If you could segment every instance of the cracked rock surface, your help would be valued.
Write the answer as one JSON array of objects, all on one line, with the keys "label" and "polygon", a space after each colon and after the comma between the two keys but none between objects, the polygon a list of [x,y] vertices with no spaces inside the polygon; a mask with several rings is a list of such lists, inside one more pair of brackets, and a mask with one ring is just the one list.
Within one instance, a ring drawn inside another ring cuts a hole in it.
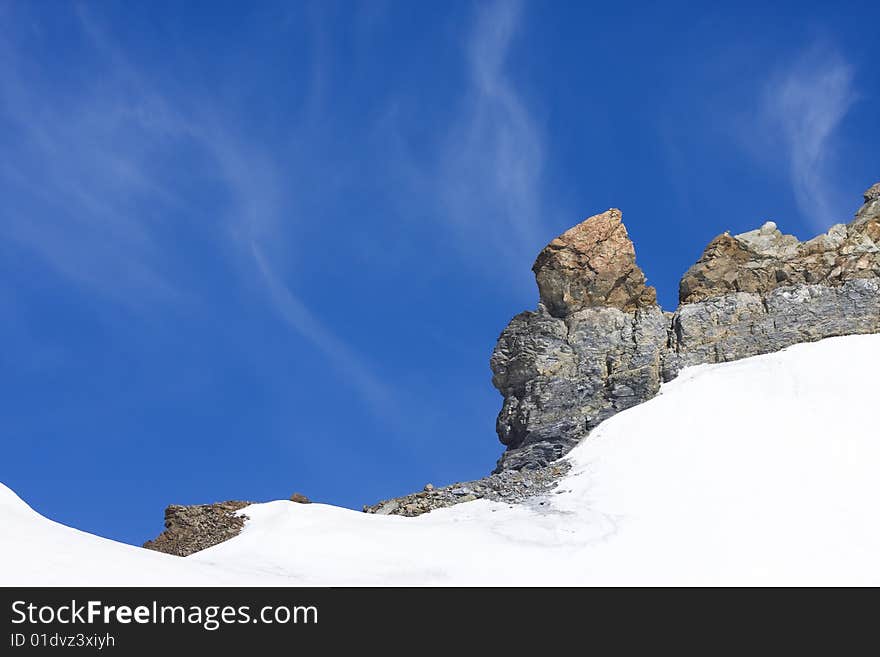
[{"label": "cracked rock surface", "polygon": [[627,312],[613,307],[585,308],[562,319],[551,316],[544,308],[518,315],[502,333],[491,359],[494,386],[504,395],[504,402],[496,422],[498,437],[507,448],[495,470],[541,468],[568,452],[603,420],[656,394],[660,385],[661,359],[667,340],[667,321],[658,306]]},{"label": "cracked rock surface", "polygon": [[635,250],[622,221],[621,211],[614,209],[589,218],[555,239],[540,253],[533,267],[541,299],[537,310],[518,314],[502,332],[490,360],[494,385],[505,398],[495,426],[500,440],[507,448],[496,466],[496,471],[541,468],[564,455],[603,420],[656,394],[660,386],[661,360],[667,341],[667,320],[657,304],[655,290],[647,286],[645,276],[636,263]]},{"label": "cracked rock surface", "polygon": [[682,367],[735,360],[833,336],[880,332],[880,186],[878,182],[864,193],[864,204],[850,223],[833,225],[828,232],[804,242],[781,232],[773,221],[740,235],[722,234],[710,242],[699,261],[684,274],[680,286],[680,305],[674,313],[663,313],[635,260],[635,250],[616,208],[590,218],[554,239],[541,251],[534,266],[540,301],[537,310],[517,314],[500,335],[490,360],[494,385],[504,397],[495,427],[500,441],[506,448],[495,471],[542,468],[569,451],[602,421],[657,394],[661,381],[673,379]]},{"label": "cracked rock surface", "polygon": [[833,288],[855,279],[870,279],[880,277],[880,202],[876,184],[865,193],[865,205],[851,224],[836,224],[826,233],[804,242],[791,235],[784,235],[773,222],[767,222],[760,229],[734,236],[726,233],[715,238],[708,246],[699,261],[686,272],[680,284],[680,303],[689,304],[736,292],[765,295],[780,287],[817,284]]},{"label": "cracked rock surface", "polygon": [[612,209],[589,218],[565,232],[547,245],[538,256],[533,267],[542,304],[551,315],[563,318],[578,310],[594,307],[614,307],[627,311],[656,306],[656,291],[647,285],[644,274],[635,262],[635,250],[623,223],[620,209]]},{"label": "cracked rock surface", "polygon": [[712,241],[698,262],[685,274],[680,287],[680,306],[672,318],[669,347],[664,366],[664,380],[672,379],[682,367],[706,363],[724,362],[779,350],[797,343],[844,335],[880,332],[880,186],[879,182],[865,192],[863,206],[849,224],[836,224],[826,233],[804,242],[782,234],[771,221],[755,231],[734,236],[722,235]]}]

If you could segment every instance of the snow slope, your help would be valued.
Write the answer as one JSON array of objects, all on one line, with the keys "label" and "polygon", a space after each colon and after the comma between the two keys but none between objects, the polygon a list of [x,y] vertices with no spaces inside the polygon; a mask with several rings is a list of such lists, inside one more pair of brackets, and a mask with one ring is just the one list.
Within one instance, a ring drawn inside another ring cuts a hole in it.
[{"label": "snow slope", "polygon": [[245,572],[235,567],[209,566],[105,539],[54,522],[39,515],[4,485],[0,485],[0,586],[150,586],[173,585],[186,586],[279,584],[274,580]]},{"label": "snow slope", "polygon": [[155,554],[71,530],[38,516],[6,489],[0,488],[0,523],[15,530],[0,535],[0,584],[344,584],[512,584],[695,585],[717,584],[880,585],[880,526],[875,517],[880,495],[880,443],[877,424],[876,387],[880,363],[880,335],[835,338],[737,362],[687,369],[654,399],[609,419],[568,456],[574,466],[557,491],[541,502],[516,507],[480,500],[414,518],[375,516],[319,504],[301,505],[280,501],[248,507],[249,520],[241,536],[185,559]]}]

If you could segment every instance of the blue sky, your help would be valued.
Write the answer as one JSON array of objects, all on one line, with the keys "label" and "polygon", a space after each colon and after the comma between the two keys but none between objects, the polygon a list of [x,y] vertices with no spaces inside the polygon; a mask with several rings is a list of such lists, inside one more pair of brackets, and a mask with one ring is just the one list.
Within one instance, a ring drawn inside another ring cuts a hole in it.
[{"label": "blue sky", "polygon": [[666,309],[675,308],[678,279],[714,235],[751,229],[768,219],[804,239],[852,216],[866,187],[880,179],[878,123],[880,40],[866,37],[866,26],[880,23],[877,3],[696,3],[484,2],[238,2],[72,3],[0,2],[0,315],[0,441],[0,478],[39,511],[63,523],[136,544],[160,532],[164,505],[230,499],[273,500],[300,491],[319,501],[353,507],[434,484],[483,476],[501,452],[493,426],[501,399],[491,386],[488,359],[498,334],[512,316],[538,302],[530,265],[543,244],[582,218],[620,206],[642,265]]}]

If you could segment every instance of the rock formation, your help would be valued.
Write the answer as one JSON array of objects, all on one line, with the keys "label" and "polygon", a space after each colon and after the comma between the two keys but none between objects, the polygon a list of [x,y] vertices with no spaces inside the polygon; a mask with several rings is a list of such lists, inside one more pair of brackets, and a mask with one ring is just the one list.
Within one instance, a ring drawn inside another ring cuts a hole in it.
[{"label": "rock formation", "polygon": [[700,259],[683,277],[680,287],[680,305],[672,320],[669,352],[665,358],[664,379],[671,379],[683,366],[727,361],[775,351],[799,342],[813,341],[828,337],[880,331],[880,183],[865,192],[865,203],[851,223],[834,225],[827,233],[805,242],[781,233],[771,221],[759,229],[736,236],[721,235],[711,242]]},{"label": "rock formation", "polygon": [[[492,476],[439,488],[429,485],[421,492],[363,507],[368,514],[416,516],[443,507],[484,498],[498,502],[543,504],[571,465],[557,461],[603,420],[656,395],[662,382],[672,379],[685,366],[728,361],[778,350],[793,344],[841,335],[880,332],[880,182],[865,192],[865,203],[851,223],[834,225],[827,233],[805,242],[784,234],[771,221],[750,233],[717,236],[680,281],[680,307],[673,313],[663,313],[635,258],[635,250],[617,209],[593,216],[559,236],[540,252],[533,267],[539,292],[538,308],[515,316],[501,334],[490,359],[494,385],[505,398],[496,425],[499,440],[507,447]],[[145,548],[186,556],[239,534],[246,518],[237,513],[248,502],[167,508],[165,531]],[[307,497],[294,493],[292,502],[308,503]]]},{"label": "rock formation", "polygon": [[656,294],[654,288],[645,285],[645,275],[636,263],[634,247],[623,224],[620,209],[611,209],[606,212],[589,218],[556,238],[542,250],[533,266],[542,304],[552,316],[562,318],[582,309],[596,307],[614,307],[627,312],[656,305]]},{"label": "rock formation", "polygon": [[247,517],[236,512],[252,504],[242,501],[228,501],[220,503],[190,506],[170,505],[165,509],[165,529],[156,539],[147,542],[142,546],[148,549],[184,557],[225,541],[238,535],[243,527]]},{"label": "rock formation", "polygon": [[601,421],[656,394],[662,381],[674,378],[683,366],[722,362],[782,349],[795,343],[848,334],[880,332],[880,182],[865,192],[865,203],[852,222],[833,226],[827,233],[805,242],[781,233],[772,221],[753,231],[733,236],[726,233],[712,240],[698,262],[685,273],[680,286],[680,307],[672,314],[660,311],[653,288],[647,287],[619,211],[614,209],[590,218],[554,239],[539,255],[534,266],[540,301],[537,310],[518,314],[502,332],[491,358],[494,385],[505,398],[495,428],[506,449],[495,470],[541,468],[570,450]]},{"label": "rock formation", "polygon": [[667,321],[656,302],[655,289],[645,286],[645,276],[635,262],[635,251],[622,222],[620,210],[613,209],[588,219],[551,242],[537,258],[534,268],[541,298],[537,311],[518,314],[501,334],[490,362],[495,386],[505,398],[496,426],[500,440],[508,448],[499,462],[497,470],[541,467],[565,454],[603,420],[654,395],[660,386],[661,357],[667,342]]}]

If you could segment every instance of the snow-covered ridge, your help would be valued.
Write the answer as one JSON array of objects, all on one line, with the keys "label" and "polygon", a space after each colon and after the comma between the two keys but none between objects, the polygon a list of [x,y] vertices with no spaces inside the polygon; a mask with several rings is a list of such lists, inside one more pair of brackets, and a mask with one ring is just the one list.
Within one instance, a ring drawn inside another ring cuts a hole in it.
[{"label": "snow-covered ridge", "polygon": [[54,523],[33,512],[7,488],[0,486],[0,581],[1,585],[376,584],[880,584],[880,529],[876,522],[876,500],[880,498],[880,443],[877,439],[876,374],[880,369],[880,334],[834,338],[732,363],[688,368],[654,399],[608,419],[568,456],[573,468],[545,503],[514,506],[479,500],[413,518],[370,515],[320,504],[302,505],[281,501],[247,507],[248,523],[239,537],[184,559],[114,543]]}]

